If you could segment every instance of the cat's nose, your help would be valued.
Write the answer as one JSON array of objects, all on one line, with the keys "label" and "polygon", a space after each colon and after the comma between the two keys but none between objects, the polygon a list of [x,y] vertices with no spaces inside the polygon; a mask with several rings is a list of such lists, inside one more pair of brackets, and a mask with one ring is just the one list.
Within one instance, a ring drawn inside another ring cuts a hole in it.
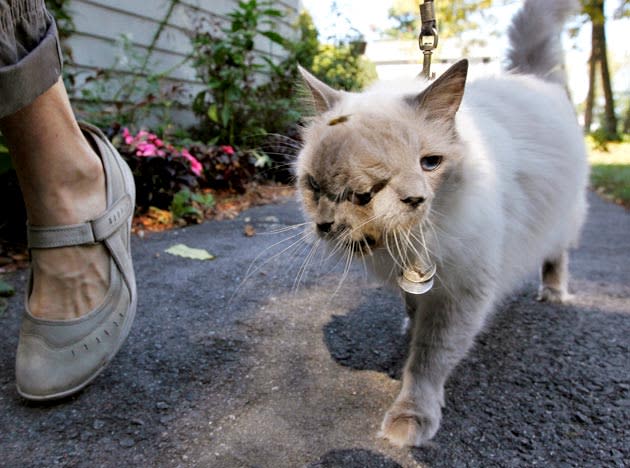
[{"label": "cat's nose", "polygon": [[425,201],[425,197],[408,197],[400,200],[402,201],[402,202],[409,205],[413,208],[416,208]]},{"label": "cat's nose", "polygon": [[333,223],[320,223],[318,224],[317,225],[317,229],[322,233],[329,233],[331,230]]}]

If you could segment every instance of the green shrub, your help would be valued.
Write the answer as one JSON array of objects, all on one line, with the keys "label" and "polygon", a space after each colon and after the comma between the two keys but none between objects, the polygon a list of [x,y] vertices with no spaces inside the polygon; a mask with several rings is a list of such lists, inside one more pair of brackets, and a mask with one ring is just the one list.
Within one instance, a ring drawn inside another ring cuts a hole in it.
[{"label": "green shrub", "polygon": [[[286,40],[272,29],[275,21],[282,16],[282,12],[271,7],[272,2],[268,1],[249,0],[239,2],[237,8],[227,15],[230,22],[229,26],[222,26],[218,23],[210,24],[206,30],[197,32],[193,39],[193,60],[199,77],[207,87],[194,98],[193,109],[200,119],[202,137],[209,142],[233,145],[242,143],[247,137],[266,133],[265,122],[260,114],[269,105],[274,105],[270,100],[264,99],[273,93],[273,85],[259,85],[259,81],[266,78],[273,82],[275,78],[282,77],[284,71],[274,63],[271,57],[260,54],[254,50],[256,36],[263,36],[284,49],[288,49]],[[285,103],[276,103],[275,106],[285,107]]]},{"label": "green shrub", "polygon": [[170,210],[175,221],[195,222],[199,223],[203,221],[207,212],[214,206],[215,202],[214,198],[212,194],[196,193],[191,192],[187,187],[174,195],[173,199],[170,206]]},{"label": "green shrub", "polygon": [[315,75],[335,89],[342,89],[348,91],[359,91],[377,79],[376,69],[374,64],[360,54],[355,44],[349,43],[341,43],[337,45],[327,44],[321,45],[317,55],[314,59],[312,67],[312,71]]},{"label": "green shrub", "polygon": [[291,49],[294,61],[298,63],[306,69],[312,70],[313,62],[319,51],[320,44],[318,39],[319,33],[313,22],[311,15],[306,11],[302,11],[299,17],[296,26],[299,32],[299,36],[297,40],[291,44]]}]

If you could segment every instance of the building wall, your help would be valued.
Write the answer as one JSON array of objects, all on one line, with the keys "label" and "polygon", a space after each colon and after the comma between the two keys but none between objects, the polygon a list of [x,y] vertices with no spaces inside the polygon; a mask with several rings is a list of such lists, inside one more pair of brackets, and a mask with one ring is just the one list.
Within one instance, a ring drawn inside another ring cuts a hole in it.
[{"label": "building wall", "polygon": [[[185,90],[183,94],[183,104],[188,103],[201,86],[194,69],[186,58],[192,50],[190,39],[195,30],[195,25],[203,18],[221,21],[227,21],[226,15],[237,6],[239,0],[181,0],[176,2],[171,14],[167,16],[173,0],[71,0],[69,7],[77,31],[64,42],[70,48],[72,56],[71,64],[67,64],[67,70],[75,75],[79,90],[87,77],[92,76],[100,69],[118,71],[124,74],[128,67],[121,59],[125,54],[121,44],[122,34],[129,38],[132,52],[142,61],[161,27],[162,28],[148,61],[147,73],[152,74],[166,71],[166,75],[170,81],[183,84]],[[283,0],[274,2],[274,8],[287,12],[274,29],[287,38],[294,34],[291,27],[300,7],[300,0]],[[284,51],[265,37],[258,37],[255,49],[280,59]],[[77,91],[73,97],[76,101],[81,99],[81,94]]]}]

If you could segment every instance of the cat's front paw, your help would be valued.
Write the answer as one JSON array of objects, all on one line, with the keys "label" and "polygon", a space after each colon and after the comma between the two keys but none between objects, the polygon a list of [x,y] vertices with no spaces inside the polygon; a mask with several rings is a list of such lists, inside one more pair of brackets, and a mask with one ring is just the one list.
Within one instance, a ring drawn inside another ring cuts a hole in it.
[{"label": "cat's front paw", "polygon": [[547,286],[542,286],[539,290],[537,300],[541,302],[546,302],[558,304],[565,304],[573,297],[568,292]]},{"label": "cat's front paw", "polygon": [[379,437],[384,438],[397,447],[414,446],[420,446],[431,439],[436,433],[439,427],[441,418],[441,408],[439,402],[427,403],[422,405],[418,405],[410,401],[396,401],[386,414],[381,426]]}]

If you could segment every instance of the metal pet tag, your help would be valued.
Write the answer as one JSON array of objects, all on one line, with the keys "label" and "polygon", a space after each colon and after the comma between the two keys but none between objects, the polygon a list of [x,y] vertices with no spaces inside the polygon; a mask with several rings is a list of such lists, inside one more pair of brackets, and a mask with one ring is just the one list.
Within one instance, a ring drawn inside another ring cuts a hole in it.
[{"label": "metal pet tag", "polygon": [[424,294],[432,289],[434,282],[434,277],[436,273],[436,265],[432,264],[427,270],[423,272],[421,267],[418,266],[404,270],[398,279],[398,284],[405,292],[416,295]]}]

